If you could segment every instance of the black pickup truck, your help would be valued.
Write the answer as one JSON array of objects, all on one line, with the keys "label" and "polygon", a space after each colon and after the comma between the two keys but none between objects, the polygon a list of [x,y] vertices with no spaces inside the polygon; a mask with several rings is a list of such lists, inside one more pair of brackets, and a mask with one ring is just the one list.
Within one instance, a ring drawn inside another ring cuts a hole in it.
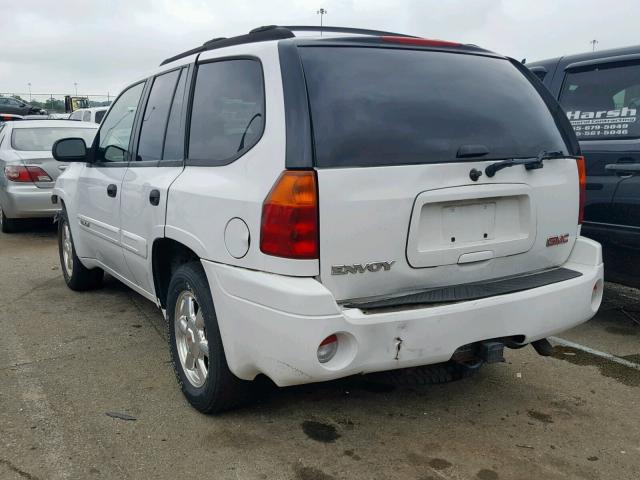
[{"label": "black pickup truck", "polygon": [[640,271],[635,265],[640,254],[640,46],[558,57],[526,64],[529,68],[545,85],[559,101],[563,107],[576,133],[585,159],[587,175],[585,214],[582,233],[603,243],[607,262],[607,274],[610,279],[636,285],[640,282]]}]

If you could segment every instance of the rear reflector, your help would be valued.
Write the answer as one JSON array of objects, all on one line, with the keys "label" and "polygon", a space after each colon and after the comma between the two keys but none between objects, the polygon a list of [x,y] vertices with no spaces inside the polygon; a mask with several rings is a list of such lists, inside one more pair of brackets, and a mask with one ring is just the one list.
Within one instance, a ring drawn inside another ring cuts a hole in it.
[{"label": "rear reflector", "polygon": [[333,334],[323,340],[320,344],[317,351],[317,358],[320,363],[326,363],[332,359],[335,355],[337,351],[338,347],[338,339],[337,335]]},{"label": "rear reflector", "polygon": [[579,183],[579,209],[578,224],[582,224],[584,219],[584,213],[586,193],[586,182],[587,178],[586,173],[585,160],[583,156],[576,158],[577,164]]},{"label": "rear reflector", "polygon": [[441,40],[434,39],[418,38],[407,37],[397,36],[381,36],[382,40],[388,42],[405,44],[412,45],[422,46],[441,47],[458,47],[462,45],[460,43]]},{"label": "rear reflector", "polygon": [[5,175],[8,180],[14,182],[53,182],[52,178],[42,169],[40,167],[30,166],[19,166],[11,165],[5,167]]},{"label": "rear reflector", "polygon": [[260,248],[263,253],[275,256],[297,259],[317,259],[319,254],[318,215],[318,199],[316,177],[315,171],[306,170],[304,171],[284,171],[279,177],[263,204],[262,214]]}]

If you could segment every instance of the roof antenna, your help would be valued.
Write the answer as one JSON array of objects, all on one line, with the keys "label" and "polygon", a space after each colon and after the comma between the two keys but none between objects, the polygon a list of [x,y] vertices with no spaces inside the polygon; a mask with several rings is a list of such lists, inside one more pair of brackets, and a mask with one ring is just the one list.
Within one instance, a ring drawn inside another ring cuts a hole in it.
[{"label": "roof antenna", "polygon": [[323,16],[327,14],[328,13],[326,9],[322,8],[321,7],[318,11],[317,9],[317,14],[319,14],[321,19],[320,20],[320,35],[322,38],[323,30]]}]

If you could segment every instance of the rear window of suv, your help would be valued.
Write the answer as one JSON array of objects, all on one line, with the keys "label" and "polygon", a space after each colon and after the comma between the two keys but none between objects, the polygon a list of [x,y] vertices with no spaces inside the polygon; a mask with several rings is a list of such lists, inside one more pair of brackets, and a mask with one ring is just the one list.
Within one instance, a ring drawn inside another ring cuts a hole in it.
[{"label": "rear window of suv", "polygon": [[618,65],[605,65],[584,70],[568,71],[560,95],[560,101],[579,140],[591,140],[640,137],[640,125],[638,124],[637,113],[640,108],[640,64]]},{"label": "rear window of suv", "polygon": [[462,145],[483,145],[489,152],[480,159],[495,159],[536,156],[542,151],[567,151],[565,143],[548,108],[529,80],[505,59],[476,55],[414,50],[352,47],[299,47],[306,79],[312,120],[317,167],[346,167],[436,163],[465,161],[456,157]]}]

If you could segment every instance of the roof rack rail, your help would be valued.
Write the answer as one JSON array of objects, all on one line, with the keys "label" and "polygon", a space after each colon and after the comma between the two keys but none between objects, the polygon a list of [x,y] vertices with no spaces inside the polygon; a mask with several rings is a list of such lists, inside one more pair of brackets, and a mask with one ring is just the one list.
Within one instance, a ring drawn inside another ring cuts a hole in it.
[{"label": "roof rack rail", "polygon": [[398,36],[416,38],[409,35],[383,31],[354,28],[345,27],[325,26],[321,27],[315,26],[287,26],[269,25],[255,28],[247,34],[228,38],[224,37],[213,38],[202,45],[165,59],[160,65],[161,66],[192,55],[206,51],[229,46],[273,40],[285,39],[295,37],[293,31],[306,32],[317,31],[317,32],[340,33],[345,33],[361,35],[382,36]]},{"label": "roof rack rail", "polygon": [[209,40],[200,46],[166,59],[160,64],[161,66],[182,58],[198,53],[219,48],[235,45],[281,39],[290,38],[296,36],[288,29],[274,25],[272,26],[260,27],[247,34],[228,38],[220,37]]},{"label": "roof rack rail", "polygon": [[281,28],[285,28],[291,30],[289,31],[312,32],[344,33],[374,36],[396,36],[413,38],[417,38],[417,37],[410,35],[385,31],[376,30],[345,27],[325,26],[321,27],[317,26],[285,26]]}]

